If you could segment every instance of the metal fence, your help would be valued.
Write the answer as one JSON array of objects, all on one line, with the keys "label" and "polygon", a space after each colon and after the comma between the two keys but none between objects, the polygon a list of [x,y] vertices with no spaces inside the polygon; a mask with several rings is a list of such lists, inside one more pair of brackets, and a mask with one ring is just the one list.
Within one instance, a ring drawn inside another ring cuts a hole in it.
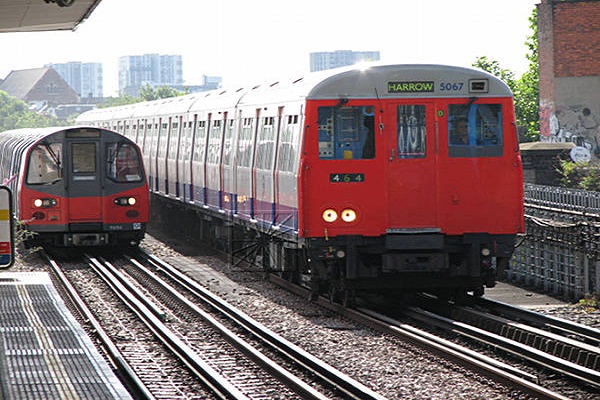
[{"label": "metal fence", "polygon": [[506,273],[506,278],[510,281],[541,289],[545,292],[574,300],[580,299],[586,295],[600,292],[600,192],[595,192],[529,184],[525,184],[525,208],[526,234],[519,243],[512,258],[510,268]]}]

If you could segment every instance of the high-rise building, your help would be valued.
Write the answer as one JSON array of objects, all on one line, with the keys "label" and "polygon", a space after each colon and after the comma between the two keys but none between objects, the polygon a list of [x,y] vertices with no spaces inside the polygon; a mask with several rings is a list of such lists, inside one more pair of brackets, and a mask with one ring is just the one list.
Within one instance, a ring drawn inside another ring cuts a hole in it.
[{"label": "high-rise building", "polygon": [[54,69],[71,87],[80,97],[83,102],[87,98],[99,98],[103,97],[103,71],[101,63],[67,62],[69,63],[48,64],[44,67]]},{"label": "high-rise building", "polygon": [[147,84],[155,88],[161,86],[169,86],[182,91],[183,87],[182,56],[176,55],[143,54],[145,55],[127,56],[119,57],[119,90],[121,94],[127,94],[133,96],[139,96],[139,88]]},{"label": "high-rise building", "polygon": [[380,55],[379,51],[365,51],[357,52],[349,50],[337,50],[332,52],[316,52],[310,53],[310,72],[318,71],[347,66],[362,62],[375,61],[380,61]]}]

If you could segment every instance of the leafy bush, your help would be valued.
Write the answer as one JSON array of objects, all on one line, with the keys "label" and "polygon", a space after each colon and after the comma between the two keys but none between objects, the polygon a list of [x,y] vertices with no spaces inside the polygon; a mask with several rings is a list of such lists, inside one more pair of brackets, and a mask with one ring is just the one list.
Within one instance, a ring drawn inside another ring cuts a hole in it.
[{"label": "leafy bush", "polygon": [[561,176],[561,183],[564,187],[594,191],[600,191],[600,165],[598,164],[579,163],[563,160],[558,171]]}]

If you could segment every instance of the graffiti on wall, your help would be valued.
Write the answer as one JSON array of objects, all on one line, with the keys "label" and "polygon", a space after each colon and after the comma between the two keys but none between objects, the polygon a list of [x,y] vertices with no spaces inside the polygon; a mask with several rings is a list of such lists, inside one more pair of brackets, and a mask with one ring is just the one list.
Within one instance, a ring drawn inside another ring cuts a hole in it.
[{"label": "graffiti on wall", "polygon": [[557,106],[555,113],[549,112],[547,117],[549,134],[546,140],[553,142],[574,142],[576,146],[586,148],[596,159],[600,159],[600,116],[593,112],[590,106],[584,105],[576,106]]}]

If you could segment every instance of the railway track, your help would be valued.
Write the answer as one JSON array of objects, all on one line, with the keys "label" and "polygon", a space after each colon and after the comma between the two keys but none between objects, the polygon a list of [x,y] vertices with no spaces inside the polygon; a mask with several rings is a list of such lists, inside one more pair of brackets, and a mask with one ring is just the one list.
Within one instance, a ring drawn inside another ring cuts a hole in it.
[{"label": "railway track", "polygon": [[[267,329],[182,274],[176,269],[153,256],[136,254],[132,257],[116,257],[109,259],[88,254],[85,261],[115,294],[146,327],[170,352],[177,355],[181,364],[186,366],[190,374],[203,383],[207,391],[217,398],[270,398],[274,397],[323,399],[330,398],[379,399],[383,397]],[[124,371],[136,371],[131,380],[140,380],[138,391],[157,398],[174,398],[175,389],[165,396],[164,383],[156,396],[156,382],[149,383],[142,377],[149,366],[139,365],[140,353],[139,348],[137,353],[112,355],[110,359],[125,360],[120,366]],[[50,261],[59,272],[63,269],[56,261]],[[90,312],[84,314],[88,320],[94,319]],[[116,344],[106,344],[107,348],[117,348]],[[94,330],[102,330],[94,326]]]},{"label": "railway track", "polygon": [[577,324],[521,309],[487,299],[478,299],[470,306],[461,306],[448,303],[441,305],[435,300],[419,302],[427,309],[414,308],[403,311],[408,315],[414,318],[451,331],[535,364],[542,368],[566,375],[582,383],[600,389],[600,331]]},{"label": "railway track", "polygon": [[[550,329],[561,331],[572,338],[563,336],[565,345],[551,344],[550,340],[560,340],[559,335],[546,334],[543,341],[531,335],[539,328],[519,323],[520,331],[506,324],[504,328],[499,327],[499,317],[492,318],[494,327],[487,331],[484,327],[490,325],[489,321],[469,330],[465,329],[461,334],[471,339],[477,338],[476,332],[481,336],[480,343],[487,347],[492,346],[497,350],[505,351],[536,364],[539,369],[553,368],[557,372],[568,376],[594,388],[600,385],[598,377],[597,356],[598,349],[584,342],[596,340],[598,334],[597,330],[554,318],[544,319],[543,315],[512,307],[523,320],[528,316],[529,320],[539,325],[545,325]],[[570,397],[544,387],[539,376],[523,370],[510,364],[457,344],[452,340],[446,339],[399,319],[365,308],[349,309],[322,297],[317,299],[317,303],[359,323],[369,326],[379,331],[394,335],[468,368],[537,398],[552,399],[566,399]],[[430,311],[414,308],[408,308],[401,311],[407,316],[433,326],[457,333],[457,324],[466,328],[466,324],[457,322]],[[308,296],[309,292],[275,276],[270,276],[272,281],[302,296]],[[558,353],[580,359],[587,366],[578,366],[573,360],[562,359]],[[495,302],[494,307],[506,314],[511,307]],[[553,354],[545,353],[541,345],[554,350]],[[529,350],[525,347],[535,342],[538,348]],[[573,335],[579,336],[583,342],[574,343]],[[483,305],[485,300],[479,300],[476,304]],[[502,332],[507,336],[503,338],[496,331]],[[436,304],[435,299],[430,299],[432,304]],[[573,350],[581,347],[584,351]],[[519,337],[523,342],[516,342]],[[480,315],[474,311],[472,315]],[[531,334],[523,334],[524,330]],[[498,340],[489,340],[490,337]]]}]

